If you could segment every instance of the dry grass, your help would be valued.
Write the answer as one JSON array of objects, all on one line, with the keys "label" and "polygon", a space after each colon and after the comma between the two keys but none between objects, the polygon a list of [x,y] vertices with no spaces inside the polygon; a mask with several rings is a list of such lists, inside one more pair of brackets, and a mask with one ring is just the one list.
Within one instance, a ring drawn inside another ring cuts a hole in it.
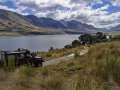
[{"label": "dry grass", "polygon": [[120,35],[120,29],[119,31],[115,31],[106,33],[108,35]]},{"label": "dry grass", "polygon": [[49,60],[53,59],[64,56],[68,55],[72,53],[74,53],[78,51],[85,49],[83,48],[87,48],[88,47],[81,46],[79,47],[68,49],[62,48],[64,49],[55,49],[48,52],[37,52],[37,55],[44,57],[45,60]]},{"label": "dry grass", "polygon": [[91,47],[88,54],[83,56],[77,57],[74,59],[70,61],[66,61],[62,62],[58,65],[49,66],[37,68],[25,67],[21,67],[17,69],[13,72],[9,72],[8,76],[7,73],[3,71],[0,71],[0,84],[3,86],[0,86],[0,89],[3,90],[120,90],[120,71],[119,73],[120,67],[120,42],[106,42],[108,43],[103,43],[97,44]]},{"label": "dry grass", "polygon": [[5,70],[0,69],[0,80],[4,80],[6,76],[6,72],[3,71]]}]

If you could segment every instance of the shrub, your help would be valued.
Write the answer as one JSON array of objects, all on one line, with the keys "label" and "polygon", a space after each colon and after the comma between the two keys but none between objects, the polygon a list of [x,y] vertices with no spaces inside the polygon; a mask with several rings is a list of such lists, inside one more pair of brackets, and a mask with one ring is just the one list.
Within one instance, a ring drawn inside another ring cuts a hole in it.
[{"label": "shrub", "polygon": [[75,53],[75,57],[76,57],[80,56],[80,52],[79,51],[75,51],[74,55]]},{"label": "shrub", "polygon": [[78,40],[74,40],[71,45],[73,46],[71,47],[76,47],[80,45],[80,41]]},{"label": "shrub", "polygon": [[72,47],[71,45],[67,45],[65,46],[64,47],[64,48],[69,49],[73,48]]}]

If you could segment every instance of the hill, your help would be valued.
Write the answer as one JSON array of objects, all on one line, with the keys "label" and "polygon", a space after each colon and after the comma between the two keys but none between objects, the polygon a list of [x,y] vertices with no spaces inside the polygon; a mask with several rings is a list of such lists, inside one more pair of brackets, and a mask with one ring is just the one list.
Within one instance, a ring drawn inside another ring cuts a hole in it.
[{"label": "hill", "polygon": [[120,35],[120,30],[116,30],[114,31],[108,32],[105,34],[112,35]]},{"label": "hill", "polygon": [[58,21],[51,18],[47,18],[43,17],[39,18],[33,15],[30,15],[26,16],[30,22],[36,26],[47,28],[59,29],[65,32],[70,34],[71,32],[71,34],[74,33],[83,33],[81,32],[86,33],[92,33],[93,31],[93,33],[97,32],[97,28],[93,27],[92,25],[88,25],[84,23],[79,22],[75,20],[72,20],[68,21],[62,20]]},{"label": "hill", "polygon": [[118,25],[113,27],[112,27],[108,30],[111,31],[115,31],[120,30],[120,25]]},{"label": "hill", "polygon": [[37,17],[33,15],[28,15],[26,16],[19,14],[18,13],[6,10],[0,9],[0,35],[28,35],[33,34],[37,35],[42,34],[67,34],[65,33],[71,34],[88,33],[96,33],[97,31],[97,29],[90,25],[85,24],[74,20],[66,21],[62,20],[58,21],[51,18],[40,17],[40,18]]},{"label": "hill", "polygon": [[34,15],[26,15],[26,16],[19,14],[18,13],[6,10],[0,9],[0,36],[3,35],[28,35],[33,34],[38,35],[42,34],[43,35],[48,34],[52,35],[50,34],[79,34],[88,33],[90,34],[95,33],[99,31],[106,32],[110,32],[108,33],[112,34],[116,35],[114,34],[120,35],[119,33],[120,27],[120,25],[115,26],[110,28],[111,29],[103,28],[95,28],[94,26],[79,22],[80,21],[72,20],[67,21],[63,20],[55,20],[51,18],[43,17],[38,17]]},{"label": "hill", "polygon": [[59,31],[57,31],[53,29],[48,29],[40,27],[35,26],[28,21],[26,17],[17,13],[5,10],[0,9],[0,34],[2,35],[7,34],[5,35],[9,34],[8,35],[12,34],[10,35],[15,34],[19,35],[23,34],[21,35],[36,34],[63,34],[64,32],[57,30]]}]

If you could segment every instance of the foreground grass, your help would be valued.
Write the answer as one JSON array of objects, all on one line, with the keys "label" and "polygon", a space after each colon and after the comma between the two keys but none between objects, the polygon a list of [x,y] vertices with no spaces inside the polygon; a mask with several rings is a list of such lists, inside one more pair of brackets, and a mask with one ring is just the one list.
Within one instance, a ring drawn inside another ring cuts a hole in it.
[{"label": "foreground grass", "polygon": [[26,67],[21,67],[17,69],[13,72],[5,72],[2,70],[0,70],[0,90],[120,90],[120,46],[120,42],[110,42],[106,43],[103,43],[97,44],[91,47],[87,55],[77,57],[73,60],[63,62],[58,65],[42,67],[38,68]]}]

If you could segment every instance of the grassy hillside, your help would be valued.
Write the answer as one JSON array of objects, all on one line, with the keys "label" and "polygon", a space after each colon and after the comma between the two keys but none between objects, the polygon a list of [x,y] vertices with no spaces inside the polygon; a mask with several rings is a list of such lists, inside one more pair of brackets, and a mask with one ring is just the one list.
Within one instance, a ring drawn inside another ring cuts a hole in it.
[{"label": "grassy hillside", "polygon": [[120,30],[116,31],[109,32],[106,34],[110,35],[120,35]]},{"label": "grassy hillside", "polygon": [[75,57],[73,60],[63,62],[58,65],[49,66],[37,68],[25,67],[21,67],[12,72],[6,72],[1,69],[0,72],[0,90],[120,90],[120,71],[119,73],[120,67],[120,42],[118,41],[114,41],[116,42],[110,42],[102,43],[91,46],[89,51],[87,55]]},{"label": "grassy hillside", "polygon": [[36,34],[63,34],[65,33],[59,30],[49,29],[48,29],[40,27],[35,26],[28,21],[26,17],[17,13],[5,10],[0,9],[0,35],[21,35]]}]

